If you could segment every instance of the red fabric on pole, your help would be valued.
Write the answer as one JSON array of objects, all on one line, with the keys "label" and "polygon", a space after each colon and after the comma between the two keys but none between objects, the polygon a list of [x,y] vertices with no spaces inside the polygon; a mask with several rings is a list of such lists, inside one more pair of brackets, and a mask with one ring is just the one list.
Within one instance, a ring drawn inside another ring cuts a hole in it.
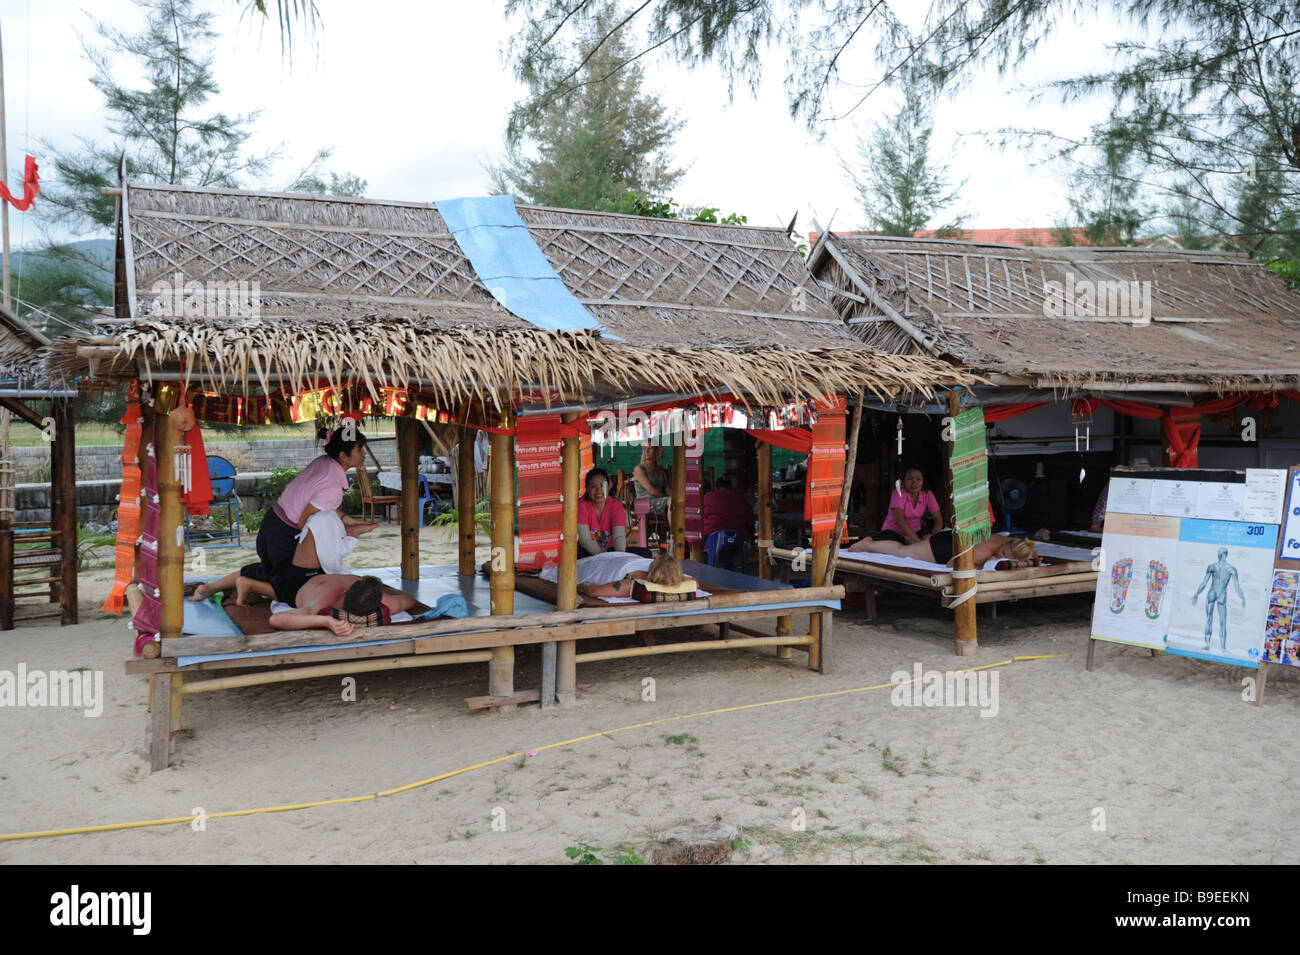
[{"label": "red fabric on pole", "polygon": [[807,454],[811,453],[813,445],[813,431],[800,428],[788,429],[771,431],[767,430],[746,429],[748,434],[760,441],[785,450]]},{"label": "red fabric on pole", "polygon": [[1175,468],[1194,468],[1198,466],[1198,447],[1201,431],[1200,412],[1194,409],[1171,408],[1168,414],[1162,418],[1162,428],[1168,443],[1171,457],[1170,465]]},{"label": "red fabric on pole", "polygon": [[183,502],[187,513],[192,516],[209,515],[213,495],[207,458],[201,430],[197,424],[185,433],[185,440],[189,450],[191,473],[190,489],[183,494]]},{"label": "red fabric on pole", "polygon": [[518,478],[519,555],[515,566],[525,569],[536,569],[558,562],[562,519],[561,439],[562,425],[558,416],[531,416],[517,420],[515,453]]},{"label": "red fabric on pole", "polygon": [[1023,402],[984,406],[984,418],[987,423],[998,422],[1019,416],[1045,406],[1047,402]]},{"label": "red fabric on pole", "polygon": [[1132,417],[1144,419],[1154,419],[1161,418],[1163,413],[1159,407],[1121,399],[1103,399],[1098,399],[1102,405],[1116,412]]},{"label": "red fabric on pole", "polygon": [[818,403],[818,419],[811,432],[812,446],[807,469],[804,518],[812,523],[812,542],[815,547],[829,543],[836,524],[845,476],[846,450],[846,400],[841,396],[830,405]]},{"label": "red fabric on pole", "polygon": [[33,156],[27,155],[25,159],[25,164],[23,182],[23,196],[19,198],[14,196],[10,191],[6,182],[0,184],[0,198],[9,202],[19,211],[26,211],[32,204],[39,190],[39,183],[38,166]]}]

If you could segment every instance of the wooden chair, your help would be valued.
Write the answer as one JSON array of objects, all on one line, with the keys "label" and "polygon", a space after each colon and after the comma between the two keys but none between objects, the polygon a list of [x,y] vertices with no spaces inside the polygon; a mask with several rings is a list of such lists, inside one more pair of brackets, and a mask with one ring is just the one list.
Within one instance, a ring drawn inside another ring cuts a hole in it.
[{"label": "wooden chair", "polygon": [[[362,466],[355,469],[362,498],[362,520],[375,520],[376,507],[382,508],[383,518],[387,522],[389,508],[400,504],[400,496],[386,494],[376,496],[372,488],[370,477],[366,468]],[[369,518],[366,517],[369,510]]]}]

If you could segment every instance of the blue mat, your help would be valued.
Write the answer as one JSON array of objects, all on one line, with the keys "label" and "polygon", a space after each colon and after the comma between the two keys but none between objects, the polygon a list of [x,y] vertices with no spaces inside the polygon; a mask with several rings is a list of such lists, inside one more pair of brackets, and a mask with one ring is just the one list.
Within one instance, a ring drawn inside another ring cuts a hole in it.
[{"label": "blue mat", "polygon": [[219,636],[241,636],[242,632],[213,598],[200,601],[185,600],[183,616],[183,634],[188,635]]},{"label": "blue mat", "polygon": [[508,195],[448,200],[434,203],[482,283],[499,303],[513,314],[542,329],[558,331],[601,330],[601,326],[564,284],[536,244],[517,212],[513,198]]}]

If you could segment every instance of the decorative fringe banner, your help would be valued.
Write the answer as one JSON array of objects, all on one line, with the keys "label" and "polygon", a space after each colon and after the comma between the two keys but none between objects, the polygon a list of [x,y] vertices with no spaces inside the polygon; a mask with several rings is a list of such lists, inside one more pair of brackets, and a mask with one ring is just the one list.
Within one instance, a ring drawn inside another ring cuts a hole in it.
[{"label": "decorative fringe banner", "polygon": [[124,444],[121,457],[123,476],[119,497],[117,534],[115,552],[115,576],[112,590],[101,610],[118,616],[122,613],[125,595],[134,575],[135,550],[139,534],[141,511],[140,507],[141,473],[139,454],[142,434],[142,417],[139,381],[134,379],[128,387],[128,406],[121,422],[126,426]]},{"label": "decorative fringe banner", "polygon": [[953,435],[950,465],[952,478],[953,520],[954,541],[963,549],[988,538],[991,533],[991,514],[989,498],[985,421],[982,408],[975,406],[959,413],[952,420]]},{"label": "decorative fringe banner", "polygon": [[817,420],[812,427],[812,443],[807,472],[804,519],[812,522],[812,540],[814,547],[826,545],[830,542],[838,515],[843,486],[846,455],[846,398],[839,396],[830,403],[819,402]]},{"label": "decorative fringe banner", "polygon": [[137,634],[134,648],[137,656],[142,655],[144,645],[154,640],[161,627],[161,608],[157,574],[158,538],[160,519],[160,509],[156,460],[152,445],[148,445],[145,463],[145,484],[146,498],[140,540],[140,567],[139,580],[143,598],[130,624]]},{"label": "decorative fringe banner", "polygon": [[518,506],[519,552],[515,567],[523,569],[536,569],[557,563],[559,558],[562,509],[561,420],[556,416],[520,418],[517,423],[515,457],[518,476]]}]

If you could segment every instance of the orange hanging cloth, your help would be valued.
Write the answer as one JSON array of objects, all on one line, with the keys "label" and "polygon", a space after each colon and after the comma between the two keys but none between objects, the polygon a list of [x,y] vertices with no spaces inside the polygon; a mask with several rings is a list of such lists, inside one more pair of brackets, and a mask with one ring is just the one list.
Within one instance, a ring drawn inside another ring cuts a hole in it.
[{"label": "orange hanging cloth", "polygon": [[135,549],[139,533],[140,515],[141,471],[139,457],[142,429],[138,381],[132,381],[128,395],[128,406],[122,421],[126,426],[124,445],[121,457],[123,476],[119,497],[117,538],[115,554],[115,576],[112,591],[102,607],[103,612],[121,614],[127,588],[131,583],[134,571]]},{"label": "orange hanging cloth", "polygon": [[207,457],[200,427],[196,424],[183,434],[190,451],[191,482],[189,490],[184,493],[183,500],[186,511],[190,516],[199,516],[208,515],[213,496]]},{"label": "orange hanging cloth", "polygon": [[25,165],[23,181],[23,194],[21,198],[15,197],[8,188],[7,183],[0,183],[0,197],[9,202],[19,211],[26,211],[32,204],[39,190],[38,166],[33,156],[27,155],[25,159]]}]

